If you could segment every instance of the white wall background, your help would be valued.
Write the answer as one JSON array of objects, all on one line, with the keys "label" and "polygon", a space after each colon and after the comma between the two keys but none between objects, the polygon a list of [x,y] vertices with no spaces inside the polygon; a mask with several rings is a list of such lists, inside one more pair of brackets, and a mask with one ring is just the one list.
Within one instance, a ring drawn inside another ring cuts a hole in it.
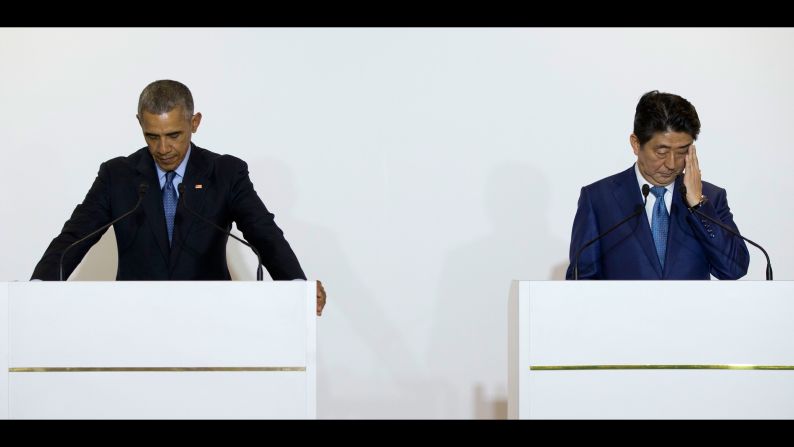
[{"label": "white wall background", "polygon": [[[697,148],[704,179],[725,187],[740,230],[767,247],[778,279],[792,279],[791,230],[794,204],[787,199],[794,154],[789,131],[794,120],[794,29],[1,29],[0,40],[0,139],[2,143],[0,280],[25,280],[76,204],[81,202],[103,160],[133,152],[145,144],[135,118],[138,94],[152,80],[170,78],[187,83],[204,118],[194,141],[205,148],[242,157],[249,163],[253,182],[297,253],[308,276],[325,281],[330,302],[319,322],[319,415],[326,418],[486,418],[506,415],[506,300],[510,279],[562,279],[566,267],[569,237],[580,187],[629,167],[635,160],[628,143],[636,101],[652,88],[681,94],[697,107],[703,126]],[[110,231],[90,253],[72,279],[112,279],[116,273],[115,244]],[[236,278],[254,280],[254,257],[245,248],[229,244],[230,265]],[[764,279],[764,257],[752,246],[749,279]]]}]

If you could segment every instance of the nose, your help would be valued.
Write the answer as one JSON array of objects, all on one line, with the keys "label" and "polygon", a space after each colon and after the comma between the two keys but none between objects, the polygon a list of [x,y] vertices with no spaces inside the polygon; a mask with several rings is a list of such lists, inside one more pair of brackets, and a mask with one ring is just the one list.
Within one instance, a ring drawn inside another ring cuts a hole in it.
[{"label": "nose", "polygon": [[664,161],[664,165],[667,169],[671,170],[675,169],[675,155],[674,151],[670,151]]},{"label": "nose", "polygon": [[162,138],[158,141],[157,145],[157,149],[158,153],[163,154],[165,154],[169,152],[169,150],[166,144],[166,138]]}]

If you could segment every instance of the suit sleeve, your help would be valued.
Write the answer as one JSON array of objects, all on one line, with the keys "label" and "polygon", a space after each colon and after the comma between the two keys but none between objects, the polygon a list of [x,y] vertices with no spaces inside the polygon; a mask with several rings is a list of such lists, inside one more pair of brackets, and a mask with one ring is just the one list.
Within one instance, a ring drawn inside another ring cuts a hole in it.
[{"label": "suit sleeve", "polygon": [[233,219],[247,241],[257,248],[262,258],[262,262],[274,280],[307,279],[294,252],[285,238],[282,231],[275,222],[274,215],[270,213],[256,192],[250,179],[247,164],[241,160],[235,159],[233,166],[234,174],[230,190],[229,202]]},{"label": "suit sleeve", "polygon": [[[59,262],[62,253],[70,244],[111,221],[110,201],[108,192],[109,178],[107,164],[103,163],[100,167],[98,174],[82,203],[77,205],[71,216],[65,223],[59,235],[52,240],[41,259],[36,266],[30,279],[51,280],[59,280]],[[104,231],[91,238],[71,248],[64,259],[64,279],[68,278],[89,250],[103,235]]]},{"label": "suit sleeve", "polygon": [[[573,223],[570,247],[569,252],[569,266],[566,273],[566,279],[574,279],[574,269],[576,253],[583,245],[594,238],[598,235],[598,227],[590,198],[586,188],[582,188],[580,194],[577,211]],[[579,267],[579,279],[602,279],[602,271],[600,261],[600,241],[588,247],[581,253],[578,263]]]},{"label": "suit sleeve", "polygon": [[[743,240],[725,231],[717,225],[691,212],[687,218],[688,222],[698,240],[703,248],[710,265],[710,273],[718,279],[738,279],[746,275],[749,264],[749,252]],[[703,213],[738,231],[728,204],[726,190],[717,188],[717,192],[700,209]]]}]

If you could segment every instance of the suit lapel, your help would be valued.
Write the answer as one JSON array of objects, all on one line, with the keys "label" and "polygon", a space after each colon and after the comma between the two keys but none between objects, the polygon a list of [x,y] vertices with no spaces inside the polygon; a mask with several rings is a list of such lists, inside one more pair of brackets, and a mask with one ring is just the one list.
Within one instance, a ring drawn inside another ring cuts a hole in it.
[{"label": "suit lapel", "polygon": [[[615,187],[613,193],[617,201],[620,212],[620,216],[628,216],[635,210],[638,205],[642,205],[643,201],[643,197],[638,185],[634,168],[633,166],[622,174],[615,183]],[[659,278],[662,278],[662,270],[653,240],[651,230],[644,211],[639,217],[639,225],[635,226],[632,234],[638,241],[649,261],[653,267]]]},{"label": "suit lapel", "polygon": [[137,165],[138,176],[136,180],[138,184],[143,183],[147,183],[149,187],[148,193],[144,195],[142,206],[145,212],[147,222],[161,251],[165,260],[168,261],[170,248],[169,247],[161,191],[155,168],[153,159],[145,148],[144,153]]},{"label": "suit lapel", "polygon": [[[193,144],[182,184],[186,185],[183,191],[184,196],[180,198],[180,202],[175,217],[174,233],[173,237],[174,243],[171,249],[169,261],[169,269],[171,273],[176,265],[184,244],[196,220],[192,213],[184,209],[186,205],[198,214],[202,215],[205,199],[204,191],[207,186],[207,176],[208,162],[202,150]],[[202,187],[197,188],[198,184]]]}]

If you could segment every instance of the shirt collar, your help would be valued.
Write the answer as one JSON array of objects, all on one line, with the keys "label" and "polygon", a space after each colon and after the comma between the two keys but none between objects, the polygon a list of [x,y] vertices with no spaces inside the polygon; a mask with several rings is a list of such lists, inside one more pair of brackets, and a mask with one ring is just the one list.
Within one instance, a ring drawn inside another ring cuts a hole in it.
[{"label": "shirt collar", "polygon": [[[192,143],[190,143],[188,150],[184,158],[178,167],[174,170],[178,178],[184,178],[184,174],[186,170],[186,168],[192,149]],[[161,184],[163,186],[165,179],[166,171],[162,170],[155,160],[154,164]]]},{"label": "shirt collar", "polygon": [[[654,185],[646,180],[642,175],[640,171],[637,163],[635,162],[634,168],[636,176],[638,182],[638,186],[641,191],[644,184],[648,184],[649,187],[653,187]],[[671,197],[674,190],[675,181],[674,181],[664,187],[667,189],[667,197]]]}]

